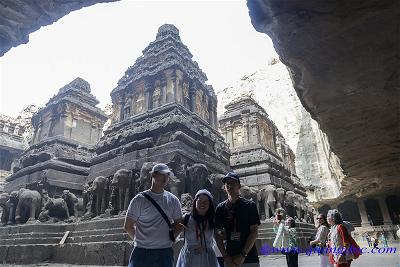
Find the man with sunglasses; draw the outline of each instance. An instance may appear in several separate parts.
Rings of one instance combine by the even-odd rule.
[[[255,242],[258,232],[258,225],[260,225],[260,220],[256,205],[253,201],[242,198],[239,194],[241,185],[239,176],[236,173],[230,172],[223,178],[224,188],[229,198],[217,206],[215,216],[217,233],[216,238],[217,243],[225,262],[225,267],[234,267],[238,266],[249,267],[259,267],[259,260]],[[226,248],[223,240],[226,239]]]

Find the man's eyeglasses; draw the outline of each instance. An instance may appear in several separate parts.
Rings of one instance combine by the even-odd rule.
[[[321,217],[317,217],[318,220],[324,219]]]

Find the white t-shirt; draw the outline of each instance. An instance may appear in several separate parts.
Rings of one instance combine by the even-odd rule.
[[[135,246],[148,249],[153,249],[168,248],[172,246],[172,242],[169,238],[169,228],[163,217],[150,201],[140,193],[132,199],[128,208],[126,216],[136,221]],[[171,222],[182,219],[181,205],[177,197],[171,193],[167,191],[158,194],[153,192],[150,190],[143,191],[153,198],[162,209],[170,220]]]

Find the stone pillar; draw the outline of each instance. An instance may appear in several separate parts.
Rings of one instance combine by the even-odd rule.
[[[151,95],[152,86],[151,82],[147,79],[145,81],[144,93],[145,101],[145,111],[148,111],[152,109],[152,93]]]
[[[228,143],[229,144],[231,149],[234,147],[233,140],[233,127],[231,126],[227,126],[226,129],[227,134],[227,138],[226,143]]]
[[[214,112],[212,99],[209,103],[209,116],[208,120],[210,124],[211,127],[215,129],[216,129],[216,127],[214,119]]]
[[[385,198],[385,196],[381,196],[377,198],[379,202],[379,204],[383,219],[383,224],[386,225],[392,225],[392,221],[390,217],[390,215]]]
[[[124,119],[124,108],[125,104],[123,98],[121,98],[119,102],[119,121],[123,121]]]
[[[361,226],[364,227],[369,227],[370,225],[369,223],[367,214],[365,204],[363,199],[358,199],[356,200],[360,215],[361,219]]]
[[[190,89],[189,90],[189,94],[191,102],[191,106],[190,108],[192,112],[195,112],[196,104],[196,94],[197,88],[196,90],[196,85],[195,83],[191,83]]]

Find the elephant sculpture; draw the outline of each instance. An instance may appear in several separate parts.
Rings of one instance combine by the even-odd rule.
[[[155,164],[158,164],[154,162],[144,162],[140,170],[139,182],[138,191],[143,191],[149,189],[151,186],[152,181],[150,172]]]
[[[211,192],[214,198],[215,203],[217,204],[223,202],[226,198],[227,197],[223,187],[224,185],[222,181],[222,180],[224,177],[224,175],[223,174],[213,173],[210,176],[211,188],[210,192]]]
[[[265,186],[261,189],[259,193],[260,197],[260,201],[262,201],[264,205],[265,215],[265,219],[269,219],[275,215],[276,203],[276,195],[275,197],[276,188],[274,185],[270,184]]]
[[[78,216],[78,199],[75,194],[72,193],[68,190],[63,190],[62,197],[62,198],[66,203],[68,208],[69,216],[74,216],[76,219]]]
[[[302,196],[298,194],[295,193],[293,200],[293,204],[295,211],[297,219],[300,220],[301,218],[301,200]]]
[[[287,191],[285,195],[285,199],[286,209],[289,216],[293,217],[295,216],[294,203],[295,193],[292,191]]]
[[[117,200],[116,204],[118,212],[122,212],[127,210],[131,196],[135,196],[133,195],[137,192],[134,192],[135,184],[134,178],[132,174],[132,171],[125,169],[119,169],[114,175],[111,183],[114,188],[114,192],[113,196],[115,196],[115,190],[117,186],[117,189],[118,193],[116,198]]]
[[[285,206],[284,202],[285,200],[285,189],[281,188],[277,188],[276,190],[277,196],[277,202],[276,204],[277,208],[284,208]]]
[[[11,197],[8,193],[5,192],[0,194],[0,207],[2,210],[1,219],[1,223],[2,225],[13,224],[15,223],[15,210],[18,199],[17,198],[17,192],[15,191],[11,193]]]
[[[67,203],[63,198],[52,198],[48,196],[47,192],[46,191],[43,195],[43,207],[38,217],[39,221],[44,222],[48,221],[52,218],[54,222],[66,220],[70,218],[69,209]]]
[[[83,203],[82,202],[83,207],[83,211],[84,215],[87,211],[90,211],[90,207],[91,195],[91,187],[87,183],[83,185],[82,197]]]
[[[15,217],[16,223],[23,223],[27,221],[34,221],[38,216],[41,210],[41,199],[42,199],[41,195],[38,191],[21,188],[18,192],[18,203],[16,208]]]
[[[92,195],[93,193],[91,212],[92,212],[94,216],[99,216],[99,215],[104,213],[107,207],[108,203],[107,199],[108,185],[108,180],[106,177],[102,176],[98,176],[93,180],[92,187]]]
[[[209,174],[208,172],[208,168],[203,164],[196,163],[191,166],[187,168],[187,175],[186,192],[189,192],[193,197],[197,192],[198,190],[206,188],[210,183],[208,178]]]
[[[240,189],[240,195],[244,198],[248,200],[250,200],[256,203],[258,202],[258,195],[259,191],[255,189],[248,186],[242,186]]]
[[[1,217],[1,224],[5,226],[8,220],[8,212],[6,206],[6,204],[9,198],[9,194],[7,193],[1,193],[0,195],[0,199]]]

